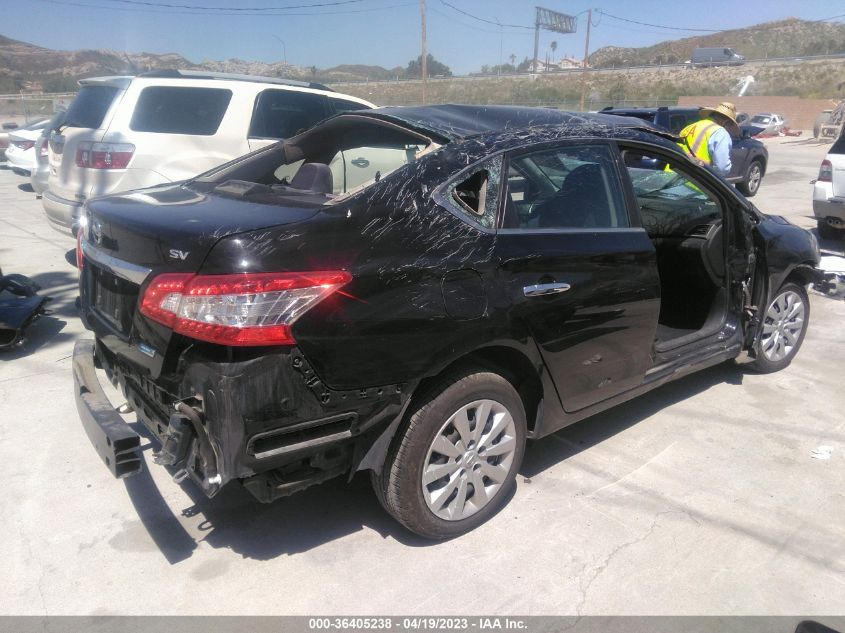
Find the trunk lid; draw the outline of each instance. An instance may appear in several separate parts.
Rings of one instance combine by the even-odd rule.
[[[87,226],[81,236],[84,257],[80,284],[82,311],[101,343],[118,356],[146,369],[152,377],[158,376],[170,347],[172,332],[167,328],[144,318],[138,310],[144,284],[161,273],[198,272],[211,249],[221,238],[243,232],[306,221],[317,214],[325,201],[325,196],[284,199],[264,188],[259,190],[260,202],[225,189],[229,181],[216,188],[211,184],[171,184],[93,199],[86,204]],[[231,272],[236,273],[246,265],[243,261],[231,261]]]
[[[294,198],[281,198],[270,193],[268,188],[259,191],[255,201],[226,189],[228,182],[216,188],[212,185],[195,183],[190,185],[170,184],[93,199],[87,205],[88,226],[85,240],[99,251],[118,260],[159,272],[197,271],[213,245],[220,239],[228,235],[307,220],[319,211],[326,199]],[[238,262],[233,262],[233,272],[237,272]]]

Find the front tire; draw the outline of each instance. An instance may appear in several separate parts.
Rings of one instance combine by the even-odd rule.
[[[817,231],[820,238],[827,240],[839,240],[845,232],[839,229],[834,228],[828,224],[826,220],[817,220]]]
[[[747,197],[753,197],[758,192],[763,176],[763,167],[761,161],[755,159],[749,164],[743,181],[737,185],[741,192]]]
[[[805,288],[793,282],[787,282],[779,290],[767,308],[763,316],[762,329],[756,347],[756,357],[750,367],[761,373],[771,373],[783,369],[789,365],[797,353],[803,341],[809,324],[810,308],[809,299]]]
[[[446,539],[468,532],[485,522],[504,504],[515,485],[515,478],[523,458],[526,435],[526,419],[522,400],[512,385],[500,375],[481,369],[471,369],[450,373],[434,385],[412,406],[394,438],[382,471],[373,475],[373,486],[384,508],[404,526],[418,535],[432,539]]]

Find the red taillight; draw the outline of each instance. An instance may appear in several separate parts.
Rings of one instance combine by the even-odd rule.
[[[87,142],[80,142],[77,147],[75,162],[78,167],[97,169],[126,169],[134,153],[135,146],[131,144],[97,143]]]
[[[11,144],[17,148],[23,150],[28,150],[35,146],[35,141],[25,140],[12,140]]]
[[[188,337],[223,345],[239,346],[286,345],[294,344],[291,327],[298,317],[351,280],[351,275],[344,271],[319,271],[306,273],[248,273],[228,275],[200,275],[173,273],[159,275],[150,282],[144,294],[140,309],[147,317]]]
[[[833,170],[831,161],[824,159],[821,164],[819,174],[817,180],[819,182],[832,182],[832,170]]]

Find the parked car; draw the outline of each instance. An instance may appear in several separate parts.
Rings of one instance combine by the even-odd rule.
[[[49,137],[56,129],[60,128],[64,120],[66,110],[59,110],[47,124],[43,128],[35,144],[34,150],[36,162],[34,170],[32,170],[30,180],[33,190],[37,196],[42,196],[44,191],[47,189],[50,170],[49,161]]]
[[[764,144],[744,132],[740,137],[734,136],[732,149],[730,154],[732,166],[729,174],[726,179],[733,184],[747,197],[753,197],[758,191],[766,172],[768,161],[768,152]],[[670,131],[676,135],[686,126],[701,119],[699,107],[667,106],[656,108],[619,108],[609,107],[602,110],[603,113],[635,117],[650,121]]]
[[[9,133],[9,144],[6,150],[6,157],[7,165],[15,172],[22,175],[29,176],[35,165],[35,143],[49,120],[42,119]]]
[[[294,135],[335,113],[373,107],[370,103],[354,97],[334,92],[320,85],[282,79],[193,71],[156,71],[132,77],[105,77],[80,80],[81,90],[69,107],[61,130],[51,136],[49,153],[50,185],[42,200],[49,222],[60,231],[72,232],[83,203],[90,197],[185,179],[253,150]]]
[[[845,236],[845,134],[842,134],[832,146],[821,164],[818,179],[814,182],[813,199],[813,211],[816,218],[819,236],[825,239],[840,239]]]
[[[773,113],[760,113],[753,116],[745,125],[749,130],[751,136],[756,136],[760,134],[764,134],[771,135],[776,134],[781,131],[785,124],[784,118],[780,115]]]
[[[636,118],[495,106],[388,107],[337,116],[285,142],[254,152],[191,180],[87,201],[78,243],[81,315],[96,338],[77,342],[73,355],[74,391],[82,423],[101,458],[116,477],[130,476],[141,469],[139,437],[107,401],[94,370],[100,366],[120,387],[158,449],[156,461],[176,468],[175,480],[191,479],[209,497],[236,480],[265,503],[336,476],[371,469],[375,491],[386,509],[410,530],[432,539],[454,536],[478,526],[509,498],[528,437],[537,439],[681,376],[749,352],[758,371],[777,371],[792,362],[807,330],[810,306],[804,286],[818,278],[819,247],[812,233],[759,211],[725,182],[686,158],[665,131]],[[352,189],[345,185],[349,172],[366,168],[375,147],[382,167]]]
[[[741,65],[745,63],[745,58],[734,50],[730,48],[720,47],[694,48],[690,62],[693,67],[707,67],[727,65]]]

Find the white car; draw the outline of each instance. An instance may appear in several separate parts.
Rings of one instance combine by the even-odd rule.
[[[753,135],[764,134],[778,134],[785,125],[785,120],[781,115],[773,113],[758,113],[749,120],[745,122],[745,126],[750,126],[760,131],[753,132]]]
[[[187,179],[249,152],[293,136],[335,113],[372,108],[373,104],[358,98],[334,92],[321,85],[273,78],[190,71],[157,71],[134,76],[104,77],[80,80],[81,90],[68,108],[63,125],[50,136],[48,157],[50,166],[49,189],[43,193],[42,203],[53,228],[73,232],[83,204],[92,197]]]
[[[838,239],[845,236],[845,134],[841,134],[821,164],[818,177],[814,184],[813,197],[813,211],[817,221],[819,237],[826,239]]]
[[[49,120],[42,120],[22,128],[18,128],[9,134],[9,144],[6,150],[6,160],[9,167],[17,173],[28,176],[30,175],[36,164],[35,144]]]

